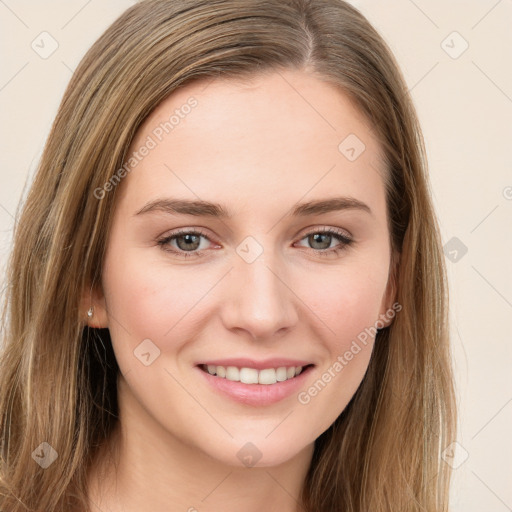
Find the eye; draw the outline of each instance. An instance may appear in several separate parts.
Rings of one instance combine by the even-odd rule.
[[[189,229],[180,230],[157,240],[157,244],[165,251],[184,257],[201,257],[205,255],[208,244],[202,244],[202,239],[211,242],[210,238],[199,229]],[[309,233],[299,241],[306,240],[311,245],[310,249],[323,256],[338,254],[349,246],[354,241],[343,231],[330,228],[322,228]],[[338,244],[333,247],[332,242],[338,241]]]
[[[353,239],[348,236],[345,232],[330,228],[322,228],[309,233],[300,240],[307,240],[311,247],[310,248],[314,250],[319,254],[323,256],[337,254],[346,249],[349,245],[353,243]],[[338,244],[333,247],[331,242],[335,242],[338,241]]]
[[[201,239],[210,240],[204,233],[198,230],[183,229],[156,241],[163,250],[186,257],[195,256],[193,257],[203,256],[205,247],[201,243]]]

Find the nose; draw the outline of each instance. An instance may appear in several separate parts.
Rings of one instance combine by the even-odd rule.
[[[240,258],[234,263],[234,267],[226,277],[224,284],[223,304],[221,310],[221,317],[224,325],[228,330],[248,333],[253,339],[262,341],[280,336],[295,325],[298,319],[297,306],[297,299],[286,279],[286,273],[282,265],[278,265],[274,260],[261,258],[249,263]]]

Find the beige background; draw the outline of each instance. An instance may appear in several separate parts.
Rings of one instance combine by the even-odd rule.
[[[434,198],[442,229],[451,287],[451,310],[454,360],[460,408],[460,436],[454,459],[446,458],[455,467],[452,491],[452,512],[512,511],[512,371],[512,341],[510,333],[512,308],[512,0],[447,1],[437,0],[353,0],[353,4],[363,12],[386,39],[400,62],[419,114],[427,145]],[[0,189],[0,262],[2,279],[16,210],[25,187],[30,181],[65,87],[75,67],[89,46],[122,11],[135,2],[128,0],[78,0],[58,1],[0,0],[0,36],[3,50],[0,71],[1,142]],[[44,30],[59,43],[56,51],[44,60],[30,46]]]

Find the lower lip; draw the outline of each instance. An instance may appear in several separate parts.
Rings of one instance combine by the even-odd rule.
[[[247,384],[237,381],[231,381],[225,378],[214,376],[196,366],[197,370],[215,390],[240,403],[253,406],[264,406],[276,403],[299,391],[304,384],[310,372],[313,370],[314,366],[310,366],[306,368],[297,376],[288,380],[268,385],[260,384]]]

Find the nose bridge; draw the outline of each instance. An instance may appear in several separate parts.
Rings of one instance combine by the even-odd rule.
[[[297,318],[294,306],[293,295],[285,284],[286,278],[283,274],[283,266],[278,264],[277,257],[272,256],[272,251],[266,250],[252,261],[239,255],[235,256],[234,267],[230,274],[228,289],[230,299],[226,301],[225,318],[228,328],[240,328],[251,332],[253,337],[267,337],[284,328],[293,325]],[[239,245],[244,248],[243,244]]]

